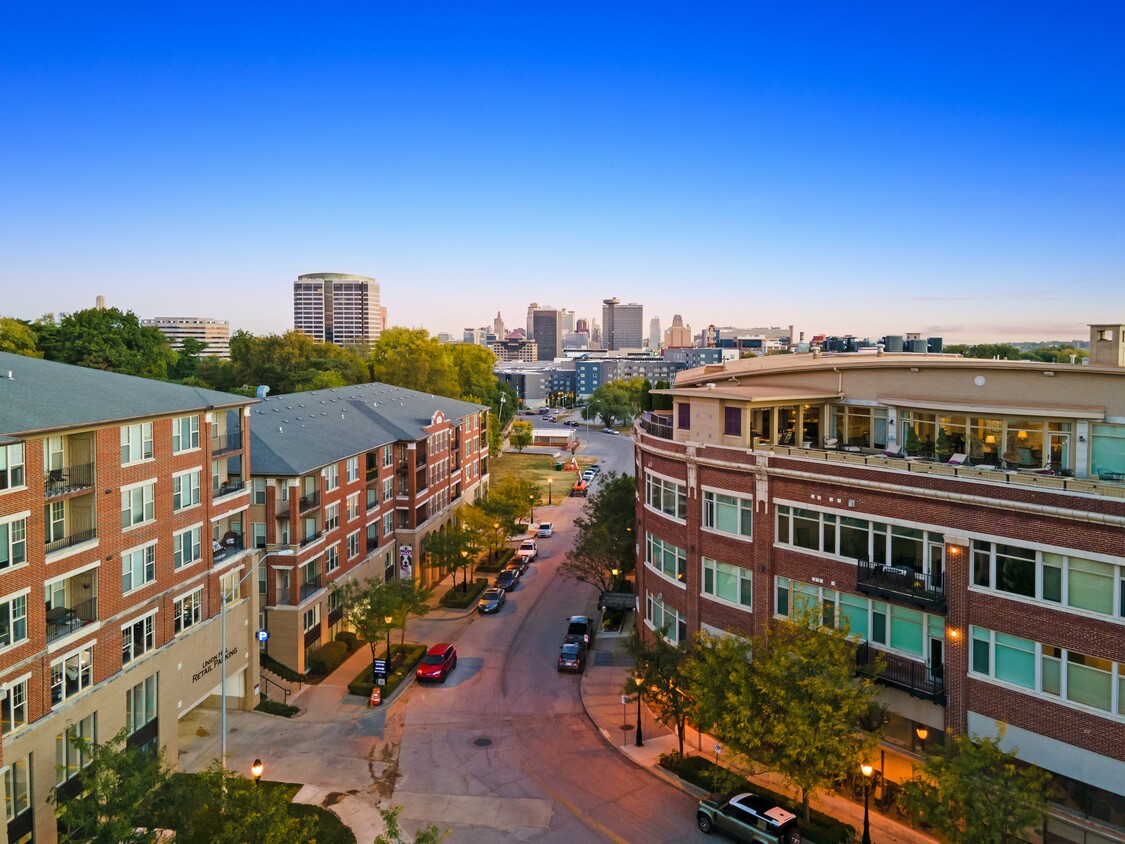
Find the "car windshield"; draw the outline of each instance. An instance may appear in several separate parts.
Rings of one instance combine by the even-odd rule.
[[[422,658],[422,663],[428,665],[439,665],[443,663],[443,656],[435,654],[428,654]]]
[[[564,645],[562,651],[564,657],[571,658],[577,658],[579,651],[578,645]]]

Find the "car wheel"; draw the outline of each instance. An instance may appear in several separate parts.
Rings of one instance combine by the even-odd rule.
[[[444,684],[447,678],[447,672],[443,672],[440,677],[439,680],[440,683]]]
[[[706,834],[710,834],[713,830],[713,823],[711,817],[703,813],[697,814],[697,822],[700,830]]]

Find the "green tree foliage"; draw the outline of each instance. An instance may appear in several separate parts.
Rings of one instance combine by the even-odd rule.
[[[1021,352],[1015,345],[1001,343],[977,344],[972,345],[956,344],[944,346],[943,351],[947,353],[960,354],[966,357],[981,359],[992,359],[996,358],[1010,360],[1021,360]]]
[[[72,796],[55,788],[47,798],[57,805],[60,816],[59,830],[61,841],[106,844],[156,842],[158,838],[152,810],[156,797],[168,781],[169,773],[160,754],[127,747],[124,729],[103,744],[94,744],[77,736],[71,736],[72,743],[90,762],[82,771],[82,790]]]
[[[414,390],[452,398],[461,398],[461,387],[449,345],[441,343],[424,329],[413,329],[394,327],[383,331],[372,350],[370,361],[374,380]]]
[[[493,413],[500,417],[501,425],[506,425],[517,412],[520,403],[517,391],[513,385],[505,381],[497,381],[488,402],[491,406]],[[499,400],[503,397],[504,401]]]
[[[409,844],[408,838],[404,838],[404,834],[399,823],[399,816],[402,810],[402,806],[392,806],[386,809],[379,808],[384,824],[384,832],[375,838],[374,844]],[[414,844],[439,844],[448,837],[450,830],[440,830],[432,821],[425,827],[416,831],[412,840]]]
[[[533,481],[523,478],[509,477],[491,486],[488,500],[497,513],[509,514],[511,517],[508,523],[512,527],[516,521],[525,515],[529,515],[532,508],[540,499],[540,491],[538,487]]]
[[[42,358],[43,354],[38,348],[38,334],[27,322],[9,317],[0,317],[0,351],[18,354],[31,357]]]
[[[801,792],[806,821],[809,816],[809,797],[816,791],[854,772],[878,739],[858,728],[872,706],[876,691],[872,679],[854,674],[853,645],[849,640],[846,622],[841,628],[820,626],[820,607],[796,603],[793,620],[773,621],[765,635],[749,640],[703,637],[690,670],[700,699],[700,718],[704,726],[713,729],[730,747],[776,771]]]
[[[601,385],[595,390],[587,404],[585,411],[585,418],[589,419],[600,416],[605,426],[612,426],[616,423],[627,424],[640,413],[642,392],[644,378],[636,378],[626,381],[614,381]]]
[[[340,596],[342,615],[352,629],[370,645],[372,659],[376,659],[378,642],[384,635],[389,655],[391,645],[391,632],[402,610],[403,596],[396,590],[395,585],[372,579],[368,579],[362,582],[351,580],[329,587],[337,590]]]
[[[671,411],[674,405],[673,398],[667,395],[658,395],[651,395],[652,407],[653,410]],[[662,390],[669,389],[671,385],[668,381],[663,379],[657,381],[652,389],[657,390]]]
[[[174,380],[183,382],[196,377],[202,353],[206,350],[207,344],[199,341],[192,337],[183,338],[181,347],[176,356],[176,361],[171,370],[170,377]]]
[[[176,360],[176,355],[165,336],[156,328],[142,326],[133,311],[123,312],[116,308],[99,309],[93,308],[64,315],[55,327],[41,332],[39,346],[49,360],[147,378],[167,380]]]
[[[294,330],[281,335],[256,336],[240,330],[231,337],[231,361],[233,365],[235,381],[253,391],[258,385],[267,385],[275,395],[369,382],[370,374],[366,363],[356,351],[316,341]]]
[[[531,423],[521,420],[514,420],[510,427],[508,437],[510,445],[520,453],[531,444],[533,437],[532,433],[533,429]]]
[[[489,404],[496,393],[496,380],[493,371],[496,361],[495,354],[485,346],[461,343],[448,345],[448,349],[459,386],[458,397],[466,400]]]
[[[489,411],[488,418],[488,450],[489,456],[494,458],[500,455],[502,450],[503,438],[503,427],[497,414]]]
[[[627,695],[641,694],[643,700],[656,710],[662,722],[675,724],[680,756],[684,754],[684,735],[688,717],[697,710],[692,692],[692,684],[687,674],[687,666],[690,660],[690,643],[681,641],[675,646],[664,638],[664,630],[646,643],[634,634],[629,647],[635,661],[634,674],[627,679],[624,690]]]
[[[651,392],[653,385],[648,379],[644,379],[641,390],[641,410],[644,412],[651,412],[653,409],[653,399]]]
[[[940,751],[928,757],[922,769],[904,785],[900,805],[911,816],[936,830],[952,844],[1003,844],[1028,832],[1041,823],[1046,809],[1048,773],[1036,767],[1019,763],[1015,749],[1006,753],[1000,746],[1005,731],[1003,725],[997,738],[947,734],[947,745]]]
[[[595,492],[587,498],[583,514],[575,518],[574,523],[579,530],[574,544],[559,567],[560,576],[594,586],[599,592],[611,590],[616,580],[634,571],[636,558],[635,545],[636,516],[635,481],[630,477],[611,472],[604,475]],[[619,578],[611,574],[615,569],[619,572]]]
[[[216,760],[204,772],[197,774],[180,774],[173,776],[164,801],[165,815],[163,825],[176,831],[175,844],[316,844],[316,823],[313,817],[292,817],[289,812],[289,802],[285,791],[256,784],[250,778],[222,768]]]
[[[395,622],[400,630],[400,645],[404,645],[407,622],[413,617],[423,617],[431,612],[434,608],[429,602],[433,594],[432,589],[422,587],[414,579],[394,581],[393,588],[396,593],[396,609],[394,614]]]
[[[462,584],[463,589],[467,589],[467,576],[470,559],[476,550],[475,537],[470,530],[457,526],[449,525],[444,528],[428,535],[426,549],[431,564],[444,573],[448,572],[452,574],[452,582],[456,587],[457,571],[464,569],[465,573]]]
[[[507,502],[491,493],[488,498],[478,500],[460,511],[463,525],[474,534],[476,544],[481,547],[486,547],[493,556],[507,537],[514,531],[516,518],[520,511],[515,510],[514,502]]]

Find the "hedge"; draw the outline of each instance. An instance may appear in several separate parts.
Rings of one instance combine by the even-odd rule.
[[[335,637],[335,641],[342,642],[347,646],[348,655],[354,652],[360,647],[366,643],[360,641],[358,635],[352,631],[340,631]]]
[[[661,765],[683,779],[709,791],[718,790],[727,793],[747,791],[770,798],[779,806],[798,816],[803,839],[815,841],[819,844],[850,844],[857,839],[856,832],[852,826],[815,810],[810,808],[810,820],[805,822],[803,805],[786,795],[775,792],[756,783],[751,783],[703,756],[690,756],[682,759],[674,752],[661,756]]]
[[[487,555],[483,561],[477,564],[476,569],[477,572],[484,572],[495,573],[504,569],[511,560],[515,552],[514,548],[505,546],[498,551],[496,559],[492,560],[491,555]]]
[[[440,602],[442,606],[449,608],[464,609],[475,603],[481,594],[489,585],[489,580],[482,578],[476,578],[466,591],[461,591],[460,585],[449,590],[443,595]]]
[[[400,664],[386,679],[386,684],[380,688],[384,699],[388,697],[407,676],[412,672],[427,650],[427,645],[408,643],[404,646],[398,645],[391,645],[391,657],[392,663],[401,660]],[[368,699],[376,685],[372,682],[372,675],[371,666],[367,665],[348,686],[348,692]]]
[[[266,713],[280,716],[290,718],[301,711],[298,707],[269,699],[263,695],[255,709]]]
[[[339,640],[326,643],[311,653],[308,659],[308,673],[320,675],[328,675],[337,668],[348,658],[348,644]]]

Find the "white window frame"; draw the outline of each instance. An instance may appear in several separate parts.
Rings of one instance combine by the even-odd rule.
[[[87,691],[94,686],[94,647],[97,641],[91,641],[51,661],[52,706],[57,706]],[[67,688],[68,672],[71,660],[75,660],[75,675],[72,679],[77,681],[78,688],[71,692]],[[54,690],[57,686],[60,690],[58,701],[54,700]]]
[[[392,535],[394,531],[394,511],[389,511],[383,515],[383,536],[388,537]]]
[[[324,567],[325,575],[335,571],[339,568],[340,564],[339,543],[335,543],[325,549],[324,562]],[[352,534],[353,537],[358,534]]]
[[[346,464],[346,479],[348,483],[352,483],[358,481],[359,477],[359,456],[348,457]]]
[[[661,539],[648,532],[646,536],[646,554],[645,565],[654,573],[666,581],[676,585],[681,588],[686,588],[687,564],[687,550]],[[677,562],[677,571],[670,575],[664,568],[663,552],[672,549]],[[654,563],[659,551],[660,565]]]
[[[123,530],[128,530],[144,524],[149,524],[155,520],[155,491],[156,483],[154,479],[122,487],[121,492],[121,503],[122,525]],[[140,493],[139,507],[141,518],[138,520],[133,517],[134,493]],[[125,521],[128,513],[129,519]]]
[[[174,629],[174,635],[179,636],[202,622],[202,599],[203,587],[201,586],[176,598],[173,603]],[[187,611],[187,620],[185,624],[185,611]]]
[[[666,629],[663,638],[672,645],[678,645],[680,640],[680,627],[684,627],[686,633],[686,618],[680,615],[678,611],[664,603],[662,594],[654,594],[646,590],[646,611],[645,624],[648,629],[654,632],[658,632],[662,626]],[[666,622],[670,615],[674,623],[657,625],[652,619],[658,610],[662,622]]]
[[[201,503],[201,468],[196,468],[192,470],[173,474],[171,478],[173,495],[172,500],[173,512],[180,512]]]
[[[76,746],[71,740],[71,735],[78,735],[88,746],[97,742],[97,712],[93,712],[75,724],[69,724],[64,727],[62,732],[56,735],[56,785],[63,785],[78,775],[92,760],[92,753]]]
[[[729,491],[705,488],[702,497],[702,529],[721,535],[731,537],[744,541],[753,541],[753,533],[754,502],[752,498],[739,495]],[[735,517],[740,527],[739,532],[729,532],[718,527],[718,507],[733,507],[736,511]],[[717,501],[718,497],[731,499],[723,502]],[[741,532],[744,527],[748,528],[749,532]]]
[[[28,699],[30,672],[5,683],[0,693],[0,707],[8,716],[8,725],[3,731],[4,736],[10,735],[26,726],[29,722],[28,717]]]
[[[713,601],[747,612],[752,612],[753,596],[753,574],[752,570],[706,557],[702,558],[701,596]],[[724,573],[735,578],[736,590],[736,600],[732,601],[717,594],[714,587],[720,572],[720,568],[730,570]],[[712,591],[708,591],[707,587],[709,574],[711,579]],[[749,594],[744,596],[744,590],[748,590]]]
[[[346,518],[348,522],[358,519],[360,514],[360,496],[358,492],[347,497],[346,502]]]
[[[26,453],[24,443],[20,442],[5,446],[0,446],[0,491],[15,489],[23,489],[26,485]]]
[[[126,690],[125,714],[126,732],[127,736],[131,736],[158,718],[159,714],[158,674],[153,674],[130,688]]]
[[[15,517],[0,521],[0,527],[4,528],[4,540],[6,559],[0,563],[0,571],[6,571],[28,565],[27,544],[27,513],[22,513]],[[21,559],[17,559],[17,551]],[[15,538],[18,534],[20,538]]]
[[[7,614],[8,626],[8,642],[0,641],[0,650],[18,646],[28,640],[27,606],[30,587],[0,598],[0,615]],[[22,630],[22,634],[17,639],[17,634]]]
[[[202,560],[202,525],[198,524],[191,527],[175,533],[173,537],[173,568],[177,571]],[[187,548],[191,555],[190,559],[184,559],[184,540],[187,536]],[[176,562],[179,557],[180,563]]]
[[[334,463],[327,466],[324,471],[325,492],[336,490],[339,486],[339,466]]]
[[[155,632],[155,618],[158,611],[154,610],[121,626],[122,638],[122,666],[127,665],[135,661],[145,654],[155,649],[156,645]],[[138,624],[141,628],[139,645],[135,634]]]
[[[155,581],[156,577],[155,566],[156,541],[126,551],[121,553],[122,571],[122,588],[124,596]],[[137,579],[138,565],[140,580]]]
[[[315,628],[319,627],[321,620],[320,604],[318,603],[305,610],[302,616],[302,622],[303,632],[306,634]]]
[[[199,415],[191,415],[176,418],[172,420],[173,431],[172,436],[172,453],[177,454],[200,449]]]
[[[219,581],[222,603],[227,606],[236,603],[242,599],[241,588],[241,574],[244,568],[240,566],[222,574]]]
[[[120,429],[120,454],[122,466],[138,463],[153,459],[153,422],[144,422],[130,425],[123,425]]]
[[[683,482],[647,471],[645,477],[645,507],[650,510],[682,523],[686,522],[687,512],[687,486]],[[670,509],[666,509],[665,497],[671,495],[672,505]]]
[[[329,504],[324,506],[324,525],[323,530],[326,533],[339,527],[339,513],[340,507],[339,502]]]
[[[355,559],[359,553],[359,540],[360,532],[356,531],[346,536],[348,561]]]

